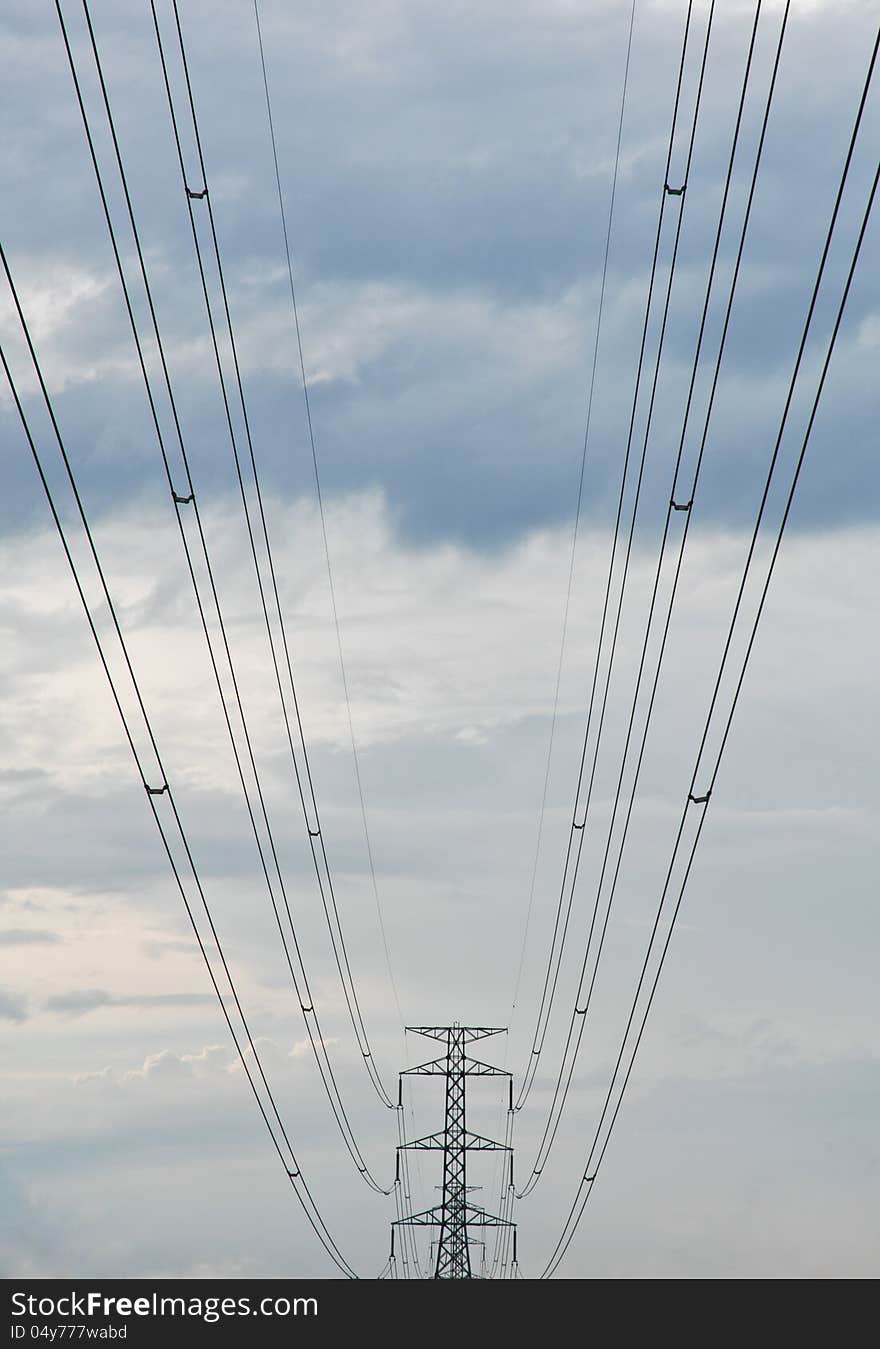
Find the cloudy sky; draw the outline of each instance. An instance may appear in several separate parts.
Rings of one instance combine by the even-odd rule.
[[[637,0],[579,531],[528,943],[515,1003],[555,696],[631,7],[625,0],[264,2],[260,8],[354,731],[396,999],[390,982],[366,851],[318,508],[251,0],[180,0],[181,20],[296,686],[339,907],[375,1061],[394,1091],[397,1071],[433,1052],[428,1041],[404,1040],[404,1022],[510,1026],[483,1051],[521,1079],[547,964],[594,668],[686,13],[684,0]],[[644,1040],[610,1147],[560,1274],[567,1277],[865,1275],[877,1271],[880,1200],[877,656],[880,480],[877,473],[880,229],[870,222],[760,629]],[[336,1275],[301,1216],[238,1064],[149,810],[7,384],[0,384],[0,1267],[5,1275]],[[2,240],[159,745],[163,762],[261,1056],[313,1195],[346,1258],[374,1278],[387,1253],[393,1201],[372,1194],[343,1150],[285,965],[227,736],[53,4],[10,0],[1,16]],[[654,714],[584,1038],[556,1143],[535,1192],[516,1206],[523,1274],[540,1275],[561,1231],[589,1152],[669,864],[880,16],[878,0],[793,0]],[[90,8],[229,639],[314,1001],[348,1112],[370,1167],[387,1183],[394,1175],[394,1115],[375,1098],[356,1048],[325,925],[283,727],[149,7],[96,0]],[[656,294],[665,295],[679,209],[683,218],[597,775],[558,992],[533,1091],[516,1120],[516,1170],[525,1181],[550,1107],[600,878],[755,10],[752,0],[717,0],[687,194],[666,200]],[[869,93],[733,652],[740,666],[880,149],[880,75]],[[763,5],[683,458],[689,479],[700,442],[784,5]],[[79,0],[62,5],[174,471],[182,472]],[[111,629],[5,277],[0,285],[0,335],[115,674]],[[670,178],[683,174],[709,6],[695,3]],[[191,187],[201,187],[167,0],[156,0]],[[473,1128],[501,1137],[505,1110],[498,1085],[476,1082],[469,1098]],[[416,1082],[407,1128],[426,1135],[443,1123],[436,1083]],[[644,443],[660,305],[654,308],[633,455]],[[436,1203],[436,1157],[413,1166],[413,1204]],[[499,1169],[474,1160],[484,1205],[499,1205]],[[633,517],[634,470],[625,491],[624,526]],[[204,202],[193,204],[208,258]]]

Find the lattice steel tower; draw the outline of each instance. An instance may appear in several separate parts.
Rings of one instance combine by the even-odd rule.
[[[503,1150],[510,1152],[510,1147],[474,1133],[466,1128],[466,1079],[472,1076],[512,1076],[508,1072],[473,1058],[465,1053],[465,1045],[501,1032],[501,1028],[463,1027],[457,1024],[445,1027],[407,1027],[411,1031],[439,1041],[446,1046],[446,1056],[407,1070],[403,1075],[437,1075],[446,1077],[445,1125],[442,1131],[402,1144],[406,1149],[434,1149],[443,1151],[442,1203],[424,1212],[400,1219],[392,1225],[392,1255],[393,1251],[393,1228],[399,1225],[439,1226],[434,1278],[472,1278],[468,1227],[515,1226],[504,1219],[488,1213],[467,1201],[466,1160],[468,1151]]]

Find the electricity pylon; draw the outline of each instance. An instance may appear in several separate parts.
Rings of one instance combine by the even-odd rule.
[[[392,1259],[394,1252],[394,1228],[399,1225],[439,1227],[434,1277],[453,1279],[472,1278],[468,1227],[516,1227],[512,1223],[468,1202],[466,1176],[466,1158],[469,1151],[503,1150],[513,1153],[509,1145],[495,1142],[466,1128],[466,1078],[473,1076],[505,1076],[512,1080],[510,1073],[471,1057],[465,1053],[465,1045],[501,1032],[501,1028],[463,1027],[457,1024],[445,1027],[407,1027],[409,1031],[440,1041],[447,1047],[445,1056],[404,1071],[400,1080],[401,1102],[403,1075],[438,1075],[446,1078],[445,1125],[443,1130],[402,1144],[405,1149],[443,1150],[442,1204],[392,1223]]]

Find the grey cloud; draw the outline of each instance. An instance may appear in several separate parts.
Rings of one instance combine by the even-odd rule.
[[[62,1274],[62,1260],[69,1260],[72,1248],[68,1244],[69,1235],[65,1224],[59,1223],[57,1214],[51,1213],[46,1205],[36,1199],[29,1184],[19,1179],[12,1166],[2,1162],[0,1166],[0,1267],[5,1278],[39,1278]]]
[[[0,946],[39,945],[53,945],[61,943],[63,939],[58,933],[42,929],[29,929],[18,928],[14,929],[0,929]]]
[[[190,955],[192,951],[192,942],[184,939],[169,939],[147,940],[141,944],[141,949],[150,957],[154,959],[160,959],[167,955],[180,954]]]
[[[687,1046],[714,1046],[728,1054],[738,1051],[742,1052],[752,1068],[776,1065],[788,1066],[798,1059],[798,1045],[794,1038],[788,1035],[768,1018],[752,1019],[744,1025],[732,1027],[719,1024],[691,1014],[681,1020],[681,1042]]]
[[[381,485],[409,538],[461,537],[485,548],[572,513],[600,264],[626,19],[623,6],[523,7],[513,33],[500,6],[439,18],[428,5],[403,23],[394,5],[376,16],[344,3],[308,16],[267,11],[271,61],[289,73],[276,87],[281,158],[295,222],[307,367],[319,366],[353,325],[356,354],[311,392],[327,494]],[[742,522],[754,508],[755,484],[766,463],[851,120],[873,12],[866,4],[793,16],[700,498],[705,519]],[[189,21],[196,92],[203,110],[209,166],[220,182],[217,210],[242,348],[258,353],[245,376],[265,481],[286,496],[310,489],[300,394],[289,374],[295,362],[252,24],[246,14],[195,7]],[[119,84],[115,100],[166,332],[172,348],[198,485],[205,495],[231,483],[233,470],[223,432],[149,24],[98,7],[97,26]],[[640,11],[583,513],[606,518],[615,494],[656,211],[679,15]],[[54,22],[37,23],[23,5],[6,22],[23,47],[8,97],[25,145],[31,140],[63,204],[49,213],[24,168],[15,183],[22,234],[9,240],[12,257],[36,286],[63,219],[69,261],[105,278],[109,259],[76,120],[63,115],[72,97]],[[113,286],[76,310],[48,343],[60,379],[73,356],[92,370],[58,400],[89,499],[100,513],[133,493],[165,492],[141,394],[128,371],[105,367],[112,354],[131,347]],[[667,500],[672,453],[666,442],[690,362],[748,28],[744,9],[718,18],[702,133],[697,143],[645,488],[645,499]],[[870,464],[872,409],[867,392],[876,352],[841,352],[829,383],[794,528],[876,516],[879,502]],[[731,210],[741,211],[778,13],[767,10]],[[877,257],[866,247],[842,340],[879,305]],[[39,510],[26,457],[13,454],[7,503],[11,525]],[[419,297],[406,324],[393,322],[378,285]],[[723,235],[718,284],[723,297],[737,235],[733,224]],[[570,330],[560,338],[551,322],[580,286]],[[328,316],[321,299],[328,286],[349,298]],[[35,88],[50,89],[52,116],[31,106]],[[721,318],[711,311],[705,361],[710,361]],[[28,59],[50,68],[54,78],[35,84]],[[842,223],[851,230],[864,165]],[[708,363],[696,388],[698,403],[708,388]],[[839,445],[846,445],[850,472],[840,472]],[[10,416],[5,434],[16,447],[20,436]],[[811,76],[821,58],[822,90]],[[449,312],[454,294],[469,302]],[[329,32],[348,35],[341,49]]]
[[[68,1014],[73,1016],[82,1015],[98,1008],[113,1005],[114,1000],[110,994],[104,990],[95,989],[91,990],[76,990],[66,993],[52,996],[45,1003],[47,1010]]]
[[[116,996],[103,989],[83,989],[55,995],[45,1001],[45,1008],[50,1011],[76,1017],[106,1007],[158,1008],[169,1007],[194,1007],[210,1004],[215,1000],[211,994],[153,994]]]
[[[36,768],[5,768],[0,770],[0,786],[8,786],[14,789],[22,787],[39,786],[44,785],[47,775],[44,770]],[[27,616],[23,613],[19,616],[23,619]]]
[[[23,1022],[28,1018],[27,1002],[23,997],[0,990],[0,1018],[17,1023]]]

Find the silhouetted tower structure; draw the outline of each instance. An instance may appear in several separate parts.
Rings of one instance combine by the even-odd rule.
[[[393,1228],[398,1225],[434,1226],[439,1228],[434,1278],[475,1278],[471,1270],[469,1227],[498,1227],[515,1225],[467,1202],[466,1160],[468,1152],[492,1150],[512,1151],[510,1147],[474,1133],[466,1127],[466,1082],[468,1077],[504,1076],[512,1080],[510,1073],[471,1057],[464,1050],[469,1043],[503,1032],[501,1028],[464,1027],[457,1024],[445,1027],[407,1027],[413,1032],[441,1042],[446,1050],[444,1057],[421,1064],[400,1074],[401,1101],[403,1075],[444,1076],[446,1081],[444,1130],[400,1145],[408,1149],[443,1150],[442,1203],[423,1212],[398,1220],[392,1226],[392,1257],[394,1243]]]

